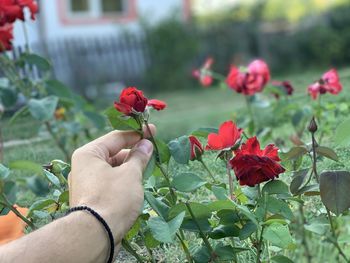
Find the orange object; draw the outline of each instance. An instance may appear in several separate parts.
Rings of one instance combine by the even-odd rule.
[[[3,244],[7,243],[11,241],[19,238],[23,236],[26,223],[24,222],[11,211],[6,215],[4,216],[0,216],[0,245]],[[18,206],[13,206],[24,216],[27,214],[28,210],[27,208],[22,208]]]

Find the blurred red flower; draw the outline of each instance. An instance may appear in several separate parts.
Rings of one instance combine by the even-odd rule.
[[[202,86],[207,87],[211,85],[213,81],[213,79],[210,72],[211,67],[214,61],[213,58],[209,57],[210,58],[207,58],[203,66],[199,69],[194,70],[192,73],[193,76],[198,79]]]
[[[149,99],[147,106],[148,106],[152,107],[158,111],[161,110],[165,109],[167,106],[168,105],[164,102],[160,100],[155,99],[151,99],[150,101]]]
[[[322,78],[318,81],[308,86],[308,92],[314,100],[317,99],[318,95],[320,94],[324,94],[328,92],[335,95],[341,92],[342,88],[342,84],[340,82],[339,76],[336,70],[337,69],[331,69],[322,75]]]
[[[190,159],[191,161],[200,159],[204,151],[202,144],[199,141],[195,136],[191,135],[189,136],[190,144],[190,151],[191,149]]]
[[[294,90],[294,89],[292,85],[289,81],[272,81],[271,85],[281,88],[284,94],[291,96],[293,94]],[[277,99],[279,98],[279,94],[275,93],[273,93],[274,95]]]
[[[143,92],[139,90],[134,87],[128,87],[123,90],[120,95],[119,102],[114,102],[114,106],[118,111],[123,113],[128,116],[129,116],[135,113],[140,113],[144,112],[147,105],[148,101],[146,97],[144,97]]]
[[[7,24],[8,25],[0,26],[0,52],[7,50],[11,50],[12,49],[13,31],[13,25]]]
[[[243,130],[237,127],[236,124],[231,121],[226,121],[220,125],[218,134],[212,133],[211,132],[208,136],[208,141],[205,149],[208,150],[228,150],[232,148],[237,142],[240,138],[243,131]]]
[[[38,6],[36,1],[32,0],[0,0],[0,25],[3,25],[7,23],[12,23],[19,19],[23,21],[24,21],[24,11],[23,13],[24,8],[29,8],[29,9],[31,13],[31,19],[35,20],[35,15],[38,11]]]
[[[255,186],[255,185],[276,178],[286,170],[279,164],[280,159],[278,155],[278,149],[275,145],[271,144],[267,145],[264,150],[260,149],[260,144],[256,137],[252,137],[247,140],[246,143],[242,144],[241,148],[234,151],[235,155],[230,161],[231,166],[235,173],[237,179],[240,183],[240,185]]]
[[[270,72],[268,66],[264,61],[260,60],[255,60],[249,64],[247,70],[243,71],[237,68],[236,66],[232,65],[229,73],[227,77],[226,82],[231,89],[233,89],[239,93],[243,93],[245,95],[253,95],[258,92],[261,92],[267,83],[270,79]]]

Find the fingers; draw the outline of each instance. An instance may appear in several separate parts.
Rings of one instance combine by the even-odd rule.
[[[140,173],[141,177],[142,173],[145,169],[152,155],[153,151],[153,145],[149,140],[143,139],[131,150],[127,158],[122,166],[124,166],[135,171]]]
[[[141,139],[141,135],[135,131],[113,131],[87,144],[79,149],[79,151],[82,151],[91,156],[97,157],[108,161],[111,156],[114,156],[123,149],[132,147]],[[156,129],[154,125],[150,124],[150,130],[153,136],[156,132]],[[144,137],[146,138],[150,137],[149,131],[144,126]]]
[[[130,149],[124,149],[122,150],[114,156],[109,158],[109,164],[113,167],[118,166],[124,163],[125,159],[126,159],[130,152]]]

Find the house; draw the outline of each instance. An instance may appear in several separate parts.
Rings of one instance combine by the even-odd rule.
[[[39,13],[36,21],[26,21],[26,28],[31,43],[46,42],[64,38],[73,38],[81,37],[115,35],[122,31],[129,30],[135,31],[140,29],[140,22],[144,19],[151,23],[156,23],[176,13],[181,19],[185,20],[189,19],[191,6],[190,0],[90,0],[38,0],[39,4]],[[22,45],[26,42],[20,20],[15,26],[15,45]]]

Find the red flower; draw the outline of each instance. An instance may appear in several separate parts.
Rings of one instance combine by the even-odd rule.
[[[12,49],[13,31],[13,25],[7,24],[9,25],[1,26],[0,27],[0,52],[7,50],[11,50]]]
[[[31,19],[35,20],[35,15],[38,11],[38,6],[35,0],[0,0],[0,25],[4,25],[6,23],[11,23],[15,22],[15,20],[19,19],[23,21],[24,21],[24,11],[23,13],[24,8],[28,7],[31,13]]]
[[[157,110],[157,111],[162,110],[165,108],[166,108],[167,104],[165,102],[155,99],[151,99],[150,101],[149,99],[147,106],[150,106]]]
[[[231,166],[235,173],[237,179],[240,183],[240,185],[255,186],[255,185],[276,178],[286,170],[278,163],[280,159],[278,155],[278,149],[275,145],[271,144],[266,146],[264,150],[260,149],[260,144],[256,137],[251,137],[253,138],[248,139],[245,144],[242,144],[241,149],[235,150],[235,156],[230,161]]]
[[[270,74],[268,66],[264,61],[260,60],[255,60],[248,65],[247,71],[242,71],[233,65],[232,65],[229,73],[227,77],[226,82],[231,89],[233,89],[239,93],[243,93],[245,95],[253,95],[258,92],[261,92],[267,83],[270,79]]]
[[[336,70],[337,69],[332,69],[323,74],[322,78],[318,81],[308,86],[308,93],[311,95],[312,99],[317,99],[318,95],[320,94],[324,94],[328,92],[335,95],[341,92],[342,88],[342,84],[340,82],[339,76]]]
[[[202,86],[207,87],[211,85],[213,81],[213,79],[210,72],[211,67],[214,61],[213,58],[209,57],[205,62],[203,66],[199,69],[194,70],[192,73],[193,76],[198,79]]]
[[[294,90],[294,89],[290,82],[288,81],[273,81],[272,84],[273,85],[278,87],[282,89],[285,94],[291,96],[293,94]],[[274,95],[277,99],[279,98],[279,94],[275,93],[273,93]]]
[[[148,102],[147,98],[144,97],[143,92],[139,90],[134,87],[128,87],[121,92],[119,102],[115,102],[114,105],[117,110],[123,113],[128,116],[129,116],[136,113],[140,113],[144,112]]]
[[[204,151],[204,150],[201,143],[199,141],[195,136],[191,135],[192,136],[189,136],[190,143],[190,147],[191,151],[190,158],[191,161],[200,159]]]
[[[237,128],[236,124],[231,121],[227,121],[220,125],[218,134],[212,133],[211,132],[208,136],[208,140],[207,145],[205,149],[208,150],[224,150],[232,148],[237,142],[240,138],[243,131],[239,128]]]

